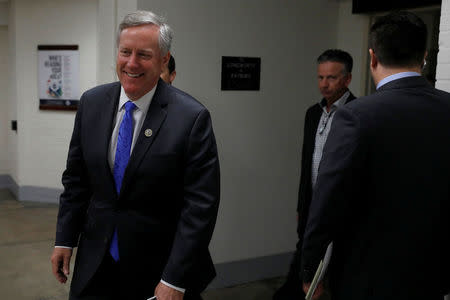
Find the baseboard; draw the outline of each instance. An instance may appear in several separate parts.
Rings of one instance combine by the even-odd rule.
[[[208,289],[222,288],[274,277],[286,276],[293,256],[293,252],[289,252],[280,254],[243,260],[224,263],[215,264],[217,275],[208,287]],[[47,203],[59,203],[59,197],[62,191],[61,189],[31,186],[18,186],[11,176],[7,175],[0,175],[0,188],[8,188],[19,201],[23,201]]]
[[[9,188],[14,182],[10,175],[9,175],[4,174],[0,175],[0,188]]]
[[[45,203],[52,203],[56,204],[59,203],[59,197],[62,192],[62,189],[48,188],[44,187],[28,186],[21,186],[18,190],[18,195],[17,199],[20,201],[38,202]]]
[[[59,196],[63,190],[59,189],[42,187],[30,186],[18,186],[14,179],[9,175],[0,175],[0,188],[4,188],[9,189],[16,199],[20,201],[38,202],[45,203],[59,203]]]
[[[0,188],[3,189],[8,189],[17,199],[18,197],[18,186],[10,175],[3,174],[1,175],[0,176]]]
[[[289,252],[280,254],[244,260],[232,262],[215,264],[217,275],[208,287],[208,289],[222,288],[264,279],[278,277],[287,275],[294,252]]]

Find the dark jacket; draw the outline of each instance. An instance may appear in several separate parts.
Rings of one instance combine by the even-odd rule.
[[[302,269],[305,282],[310,280],[329,242],[334,241],[330,270],[330,283],[333,299],[342,300],[385,299],[389,300],[440,299],[450,291],[450,258],[449,254],[450,234],[450,94],[431,87],[424,78],[419,76],[399,79],[387,83],[372,95],[360,98],[336,111],[328,141],[325,147],[318,179],[310,210],[303,246]]]
[[[127,276],[121,283],[133,296],[140,297],[147,293],[153,295],[154,288],[161,278],[173,285],[201,292],[216,274],[208,249],[216,219],[219,201],[219,166],[216,145],[209,112],[206,108],[190,96],[166,84],[160,79],[125,172],[120,193],[116,192],[112,173],[108,161],[109,145],[120,93],[120,83],[106,84],[87,91],[81,98],[76,118],[67,161],[67,167],[63,175],[64,192],[61,196],[57,225],[56,244],[64,246],[78,246],[77,255],[71,288],[73,293],[80,294],[97,269],[109,247],[114,228],[117,228],[121,269]],[[151,135],[144,133],[147,128],[153,130]]]

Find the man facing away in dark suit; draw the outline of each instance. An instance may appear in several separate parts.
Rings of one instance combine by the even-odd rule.
[[[275,300],[303,299],[305,296],[301,287],[302,280],[299,278],[300,268],[301,249],[308,211],[311,201],[312,195],[312,191],[315,185],[319,163],[321,159],[323,147],[327,138],[334,115],[337,108],[355,99],[353,94],[347,89],[352,77],[351,73],[353,64],[353,60],[350,54],[342,50],[336,49],[328,49],[321,54],[317,60],[318,68],[317,72],[318,86],[323,98],[320,102],[308,108],[305,118],[301,167],[301,177],[298,198],[297,214],[298,225],[297,229],[299,240],[297,244],[297,250],[293,258],[285,284],[276,292],[273,298]]]
[[[329,243],[333,240],[333,251],[329,268],[331,296],[333,300],[373,299],[402,300],[442,299],[450,290],[450,257],[449,253],[450,237],[450,94],[433,88],[420,74],[426,55],[427,31],[422,20],[411,12],[396,12],[379,18],[371,27],[369,35],[370,68],[377,91],[372,95],[360,98],[339,109],[336,113],[328,141],[325,147],[311,206],[303,243],[302,262],[302,275],[306,291]]]
[[[155,295],[158,300],[201,299],[200,293],[216,274],[208,249],[215,224],[219,201],[219,166],[215,139],[208,110],[191,96],[165,83],[159,78],[163,67],[169,61],[172,30],[159,16],[147,11],[137,11],[126,16],[119,27],[116,71],[120,82],[98,86],[84,93],[80,100],[69,150],[66,169],[62,177],[64,191],[60,198],[55,247],[51,260],[54,274],[60,282],[65,283],[69,272],[69,264],[73,247],[78,247],[69,300],[103,299],[146,299]]]

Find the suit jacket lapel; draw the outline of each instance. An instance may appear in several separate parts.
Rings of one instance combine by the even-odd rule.
[[[312,120],[311,118],[313,129],[314,129],[313,132],[312,137],[313,135],[313,148],[314,146],[314,142],[316,133],[319,123],[323,110],[321,106],[318,103],[317,105],[317,109],[315,109],[313,114],[312,115]]]
[[[167,112],[166,109],[168,97],[168,87],[160,80],[156,88],[156,90],[150,105],[148,111],[132,153],[125,172],[120,193],[121,196],[125,191],[134,173],[137,169],[148,150],[157,136],[160,128],[166,117]]]
[[[108,167],[109,169],[109,164],[108,159],[110,142],[114,125],[113,122],[116,114],[120,96],[120,87],[121,87],[118,81],[111,89],[107,91],[107,96],[105,100],[106,103],[102,107],[102,111],[98,114],[101,119],[101,132],[107,133],[104,137],[106,141],[103,141],[103,145],[102,149],[103,149]]]
[[[120,92],[120,83],[118,82],[113,84],[111,88],[106,91],[106,96],[103,101],[102,105],[99,106],[100,111],[95,112],[99,119],[97,131],[98,146],[101,152],[100,154],[103,160],[104,172],[106,179],[110,182],[106,185],[111,186],[115,193],[115,185],[113,175],[110,167],[108,158],[109,156],[109,150],[111,137],[113,129],[113,121],[116,113],[119,100]]]

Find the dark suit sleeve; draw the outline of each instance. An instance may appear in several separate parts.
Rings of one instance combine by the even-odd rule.
[[[313,129],[311,123],[312,122],[311,117],[311,109],[308,109],[306,113],[305,118],[303,134],[302,154],[301,161],[301,171],[299,189],[298,194],[298,198],[297,211],[300,215],[302,213],[303,203],[304,205],[305,190],[307,186],[308,178],[312,175],[307,173],[307,169],[305,165],[310,161],[307,156],[307,147],[310,147],[308,139],[310,134]]]
[[[337,233],[342,231],[345,218],[351,213],[352,204],[354,200],[354,185],[358,186],[364,161],[364,138],[358,117],[348,107],[342,107],[336,112],[328,139],[325,145],[322,159],[320,165],[318,179],[313,196],[303,242],[302,259],[302,277],[304,282],[310,282],[319,263],[323,257],[329,243],[333,240]]]
[[[181,212],[173,245],[169,259],[163,272],[162,279],[176,286],[185,288],[188,282],[197,276],[193,271],[196,265],[200,264],[207,250],[212,235],[216,220],[219,202],[220,179],[217,149],[209,112],[205,108],[199,113],[190,133],[185,162],[184,185],[184,203]]]
[[[314,145],[313,145],[317,128],[316,128],[313,120],[314,106],[308,109],[305,116],[305,120],[303,138],[300,181],[298,193],[298,203],[297,208],[298,218],[297,229],[298,241],[296,246],[298,251],[301,253],[301,249],[303,241],[304,232],[306,224],[311,197],[311,172],[312,158]]]
[[[83,105],[83,98],[82,96],[75,119],[74,128],[69,148],[66,169],[63,173],[62,182],[64,190],[60,197],[60,202],[57,223],[56,240],[54,245],[73,247],[77,245],[78,239],[85,217],[87,205],[91,194],[81,146],[81,124]]]

